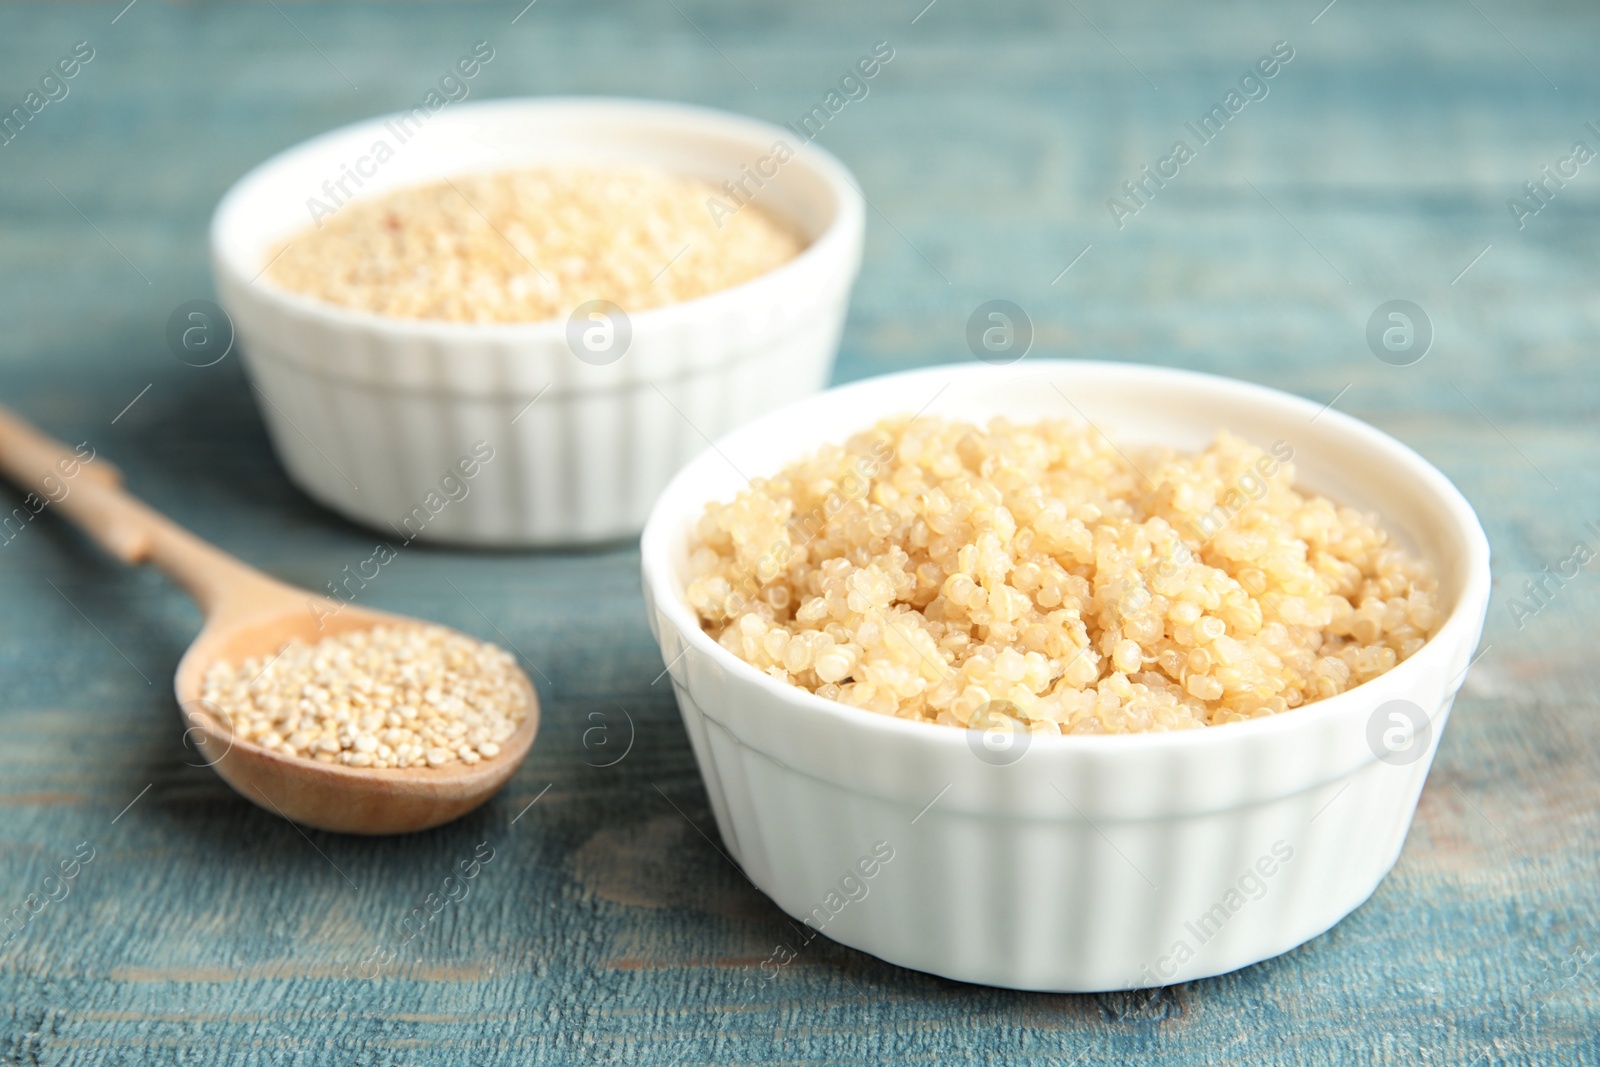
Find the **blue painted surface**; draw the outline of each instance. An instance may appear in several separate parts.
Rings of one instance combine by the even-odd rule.
[[[497,48],[474,94],[610,93],[683,99],[785,121],[810,109],[855,59],[886,39],[896,58],[820,137],[858,173],[875,210],[837,379],[966,358],[965,319],[983,299],[1014,299],[1032,316],[1038,354],[1148,361],[1234,374],[1336,404],[1402,437],[1452,476],[1479,508],[1496,552],[1497,586],[1481,659],[1463,692],[1399,864],[1367,906],[1294,953],[1235,974],[1153,993],[1043,997],[967,987],[907,972],[819,939],[768,983],[746,978],[790,927],[709,845],[710,815],[644,620],[632,547],[573,554],[472,554],[414,548],[388,567],[370,602],[513,642],[540,668],[547,721],[533,756],[501,798],[461,822],[411,839],[373,841],[302,832],[238,800],[184,748],[167,682],[198,616],[158,575],[119,569],[48,513],[0,548],[0,909],[10,912],[85,841],[95,856],[0,954],[0,1061],[26,1063],[388,1064],[793,1062],[1563,1064],[1599,1062],[1596,909],[1600,730],[1593,628],[1600,578],[1585,572],[1519,628],[1509,604],[1529,575],[1567,555],[1600,513],[1596,438],[1600,163],[1588,164],[1519,229],[1505,202],[1582,139],[1600,150],[1600,13],[1584,4],[1311,4],[905,3],[799,5],[540,0],[511,24],[522,5],[135,4],[0,7],[0,101],[8,110],[78,40],[96,54],[0,154],[0,396],[57,435],[94,441],[152,504],[283,578],[313,586],[371,552],[370,536],[311,504],[283,480],[234,359],[202,371],[173,360],[162,337],[169,311],[209,292],[204,227],[218,195],[253,163],[316,132],[414,101],[475,40]],[[1295,58],[1119,230],[1105,204],[1281,40]],[[485,840],[496,850],[467,900],[444,911],[377,982],[351,973],[449,869]],[[1394,297],[1422,304],[1437,330],[1428,358],[1409,368],[1380,363],[1363,340],[1368,315]],[[582,740],[598,713],[620,738],[636,724],[631,754],[609,769]]]

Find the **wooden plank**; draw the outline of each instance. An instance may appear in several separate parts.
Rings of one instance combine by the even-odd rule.
[[[497,48],[476,93],[597,92],[672,97],[784,120],[804,112],[876,40],[891,41],[896,57],[821,139],[856,170],[875,206],[837,379],[965,358],[964,321],[981,300],[1015,299],[1035,320],[1035,353],[1186,365],[1262,381],[1369,418],[1436,461],[1479,507],[1496,552],[1497,585],[1481,660],[1461,697],[1400,863],[1366,907],[1296,952],[1235,974],[1162,991],[1087,997],[1036,996],[964,986],[904,971],[819,939],[769,983],[749,977],[790,927],[706,841],[711,816],[644,620],[632,547],[568,555],[406,551],[371,589],[371,603],[512,641],[540,667],[547,722],[533,756],[503,797],[460,823],[399,842],[303,833],[237,799],[184,747],[167,681],[198,617],[158,576],[118,569],[47,513],[0,550],[0,908],[14,908],[82,841],[96,849],[64,900],[49,904],[0,955],[0,1061],[27,1063],[207,1063],[874,1062],[1389,1064],[1594,1063],[1600,1056],[1595,970],[1600,724],[1592,630],[1600,584],[1587,572],[1519,629],[1508,599],[1599,519],[1594,254],[1600,173],[1588,166],[1519,230],[1504,203],[1600,119],[1595,10],[1581,5],[1335,4],[1295,5],[934,4],[827,6],[625,3],[509,5],[240,5],[195,10],[146,0],[130,8],[9,4],[0,15],[0,103],[14,100],[79,39],[97,50],[70,90],[0,152],[0,382],[5,401],[59,435],[93,441],[153,504],[284,578],[313,586],[369,552],[371,536],[311,504],[282,478],[235,360],[201,371],[174,361],[162,337],[172,307],[209,292],[204,229],[217,196],[251,164],[318,131],[409,102],[475,40]],[[1257,100],[1119,230],[1105,204],[1280,39],[1297,54]],[[450,908],[375,982],[354,972],[451,865],[485,840],[497,851],[467,900]],[[1368,353],[1362,331],[1377,304],[1400,296],[1426,308],[1438,337],[1421,364],[1392,368]],[[598,769],[582,741],[597,714],[621,731],[624,708],[636,732],[628,758]]]

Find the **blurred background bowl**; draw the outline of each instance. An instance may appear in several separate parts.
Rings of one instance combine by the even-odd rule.
[[[411,539],[495,546],[527,546],[604,541],[637,534],[658,491],[706,441],[828,382],[861,254],[865,209],[854,178],[831,154],[774,125],[701,108],[648,101],[548,98],[453,105],[420,120],[406,112],[345,127],[286,151],[247,174],[223,197],[210,231],[218,298],[235,323],[238,341],[276,451],[292,479],[313,498],[355,521]],[[263,272],[282,245],[315,221],[310,202],[338,203],[325,186],[365,163],[357,200],[452,175],[538,165],[652,165],[721,185],[771,154],[778,141],[796,152],[759,191],[758,205],[798,231],[807,246],[796,259],[747,283],[689,301],[627,314],[611,324],[620,350],[581,360],[570,346],[568,320],[488,325],[388,317],[340,307],[277,287]],[[469,455],[483,462],[469,480],[456,467]],[[391,146],[392,159],[370,162],[379,141]]]

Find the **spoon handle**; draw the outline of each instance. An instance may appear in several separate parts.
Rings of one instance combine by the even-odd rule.
[[[71,519],[106,550],[127,564],[150,562],[183,586],[209,617],[226,603],[245,599],[248,594],[272,594],[285,587],[185,530],[121,488],[121,475],[86,442],[73,448],[46,436],[0,404],[0,469],[11,482],[29,491],[21,506],[0,519],[0,536],[8,541],[42,511],[52,507]]]

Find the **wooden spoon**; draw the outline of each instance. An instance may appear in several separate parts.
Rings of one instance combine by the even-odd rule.
[[[470,766],[456,761],[440,767],[377,769],[349,767],[282,755],[234,737],[226,721],[202,705],[203,681],[209,667],[219,660],[235,666],[250,657],[273,658],[292,638],[313,643],[331,635],[380,625],[417,626],[419,620],[357,607],[278,582],[200,539],[120,489],[121,474],[84,445],[78,453],[43,435],[0,405],[0,471],[32,493],[25,506],[34,513],[47,506],[71,518],[108,551],[127,564],[151,562],[188,591],[205,615],[204,627],[178,665],[174,686],[182,716],[214,770],[242,796],[285,818],[330,831],[364,834],[391,834],[418,831],[450,821],[480,805],[502,787],[525,758],[538,729],[539,707],[535,690],[524,672],[515,672],[527,702],[527,714],[497,756]]]

